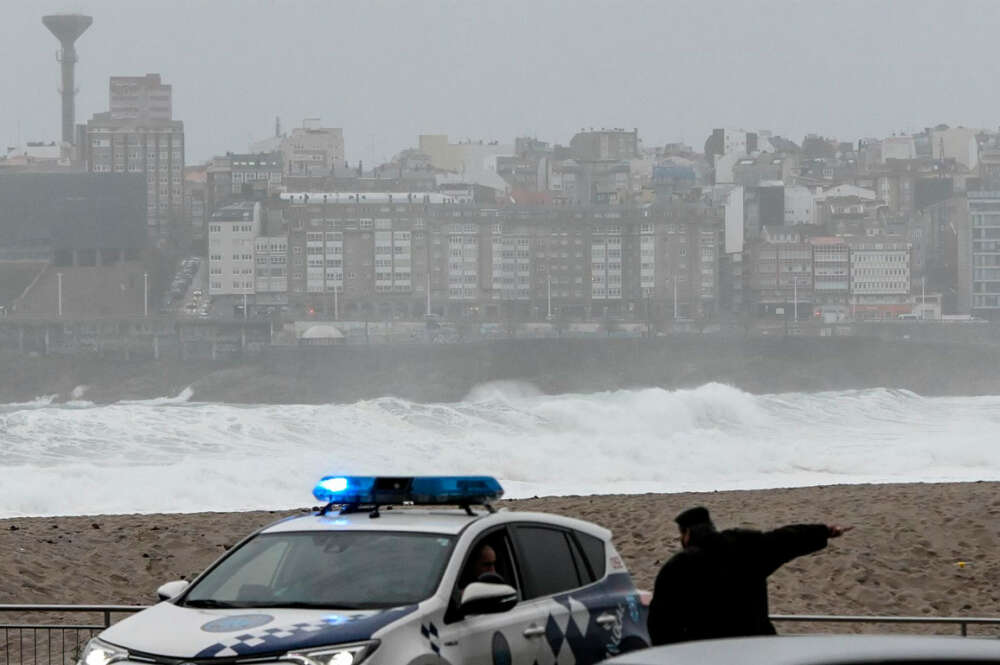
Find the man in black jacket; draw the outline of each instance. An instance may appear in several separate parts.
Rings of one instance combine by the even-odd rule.
[[[713,638],[776,634],[769,619],[767,577],[785,563],[797,557],[823,549],[829,538],[838,537],[853,527],[819,524],[792,525],[765,532],[743,529],[732,529],[718,532],[711,521],[708,510],[703,507],[694,507],[676,517],[684,549],[673,556],[661,569],[656,579],[648,620],[648,629],[653,645]]]

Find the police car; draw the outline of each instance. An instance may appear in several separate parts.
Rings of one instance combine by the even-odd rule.
[[[318,483],[313,495],[326,506],[312,514],[284,519],[249,536],[189,584],[181,580],[164,584],[158,591],[163,602],[115,624],[90,641],[81,655],[79,665],[107,665],[111,663],[217,664],[286,662],[307,665],[553,665],[593,664],[609,656],[648,646],[646,609],[606,529],[587,522],[548,514],[495,510],[491,504],[503,494],[500,484],[491,477],[420,477],[400,478],[327,476]]]

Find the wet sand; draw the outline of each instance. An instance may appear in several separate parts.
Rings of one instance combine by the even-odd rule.
[[[855,529],[820,552],[791,562],[773,575],[769,584],[772,613],[800,614],[1000,616],[1000,483],[983,483],[859,485],[703,493],[552,497],[500,502],[509,510],[538,510],[586,519],[614,530],[614,541],[640,588],[651,589],[658,568],[679,546],[672,516],[693,504],[709,507],[719,528],[739,526],[767,529],[789,523],[819,522],[855,525]],[[148,604],[155,601],[155,588],[166,581],[195,575],[252,530],[296,511],[19,518],[0,520],[0,603]],[[957,632],[957,628],[915,628],[920,632]],[[788,632],[812,627],[784,625],[778,628]],[[824,629],[854,630],[843,625]]]

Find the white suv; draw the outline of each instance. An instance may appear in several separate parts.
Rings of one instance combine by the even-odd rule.
[[[548,514],[492,510],[488,502],[503,493],[498,483],[489,477],[327,478],[313,492],[328,506],[312,514],[280,521],[248,537],[189,584],[181,581],[164,584],[158,592],[167,600],[109,627],[87,645],[79,663],[89,665],[132,662],[173,664],[294,662],[306,665],[410,665],[453,664],[518,665],[591,664],[608,656],[647,646],[646,609],[606,529],[584,521]],[[461,504],[462,509],[390,508],[392,504]],[[484,557],[490,570],[480,575]]]

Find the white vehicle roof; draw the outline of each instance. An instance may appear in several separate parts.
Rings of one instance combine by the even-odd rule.
[[[340,514],[335,509],[322,516],[313,513],[280,521],[263,529],[261,533],[338,530],[355,531],[395,531],[457,535],[474,522],[477,527],[484,528],[505,523],[524,522],[538,522],[577,530],[604,540],[610,540],[612,532],[602,527],[582,520],[546,513],[512,511],[504,509],[492,514],[479,507],[474,516],[470,516],[463,510],[433,510],[399,507],[390,508],[382,506],[376,519],[371,517],[366,509],[347,514]]]

